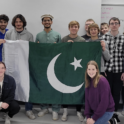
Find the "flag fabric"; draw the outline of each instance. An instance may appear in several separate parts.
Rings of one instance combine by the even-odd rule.
[[[85,75],[86,67],[87,63],[91,60],[95,60],[98,64],[100,68],[101,56],[101,51],[102,51],[101,47],[100,42],[87,42],[65,43],[59,43],[55,44],[49,43],[34,43],[26,41],[6,41],[5,45],[4,43],[4,47],[5,63],[7,68],[6,71],[7,74],[10,75],[15,78],[16,82],[16,88],[15,99],[20,101],[36,103],[57,104],[82,104],[84,103],[85,81]]]

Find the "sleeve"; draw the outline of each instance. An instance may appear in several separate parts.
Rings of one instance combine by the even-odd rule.
[[[107,43],[104,41],[105,43],[105,51],[102,51],[102,54],[105,60],[108,61],[110,60],[111,56],[109,52]]]
[[[91,118],[91,113],[92,115],[89,102],[88,97],[88,92],[86,88],[85,90],[85,109],[84,113],[88,120],[88,118]]]
[[[64,37],[61,39],[61,42],[65,42]]]
[[[37,44],[39,40],[38,39],[38,35],[36,35],[35,43],[36,42]]]
[[[100,94],[99,92],[100,96],[100,102],[97,108],[92,117],[94,121],[95,120],[96,122],[96,120],[102,116],[103,116],[106,111],[109,104],[109,92],[110,88],[108,88],[109,86],[108,82],[105,78],[101,80],[100,81],[98,85],[100,85],[99,87],[100,89],[99,90]]]
[[[29,41],[34,42],[34,39],[32,33],[31,36],[29,40]]]
[[[0,102],[0,109],[1,107],[3,102]]]
[[[12,83],[12,87],[9,93],[9,95],[6,99],[5,98],[3,102],[8,103],[9,104],[13,99],[14,101],[15,94],[16,84],[14,78],[11,78],[10,80]]]
[[[57,44],[58,43],[62,42],[61,41],[61,35],[59,33],[58,38]]]

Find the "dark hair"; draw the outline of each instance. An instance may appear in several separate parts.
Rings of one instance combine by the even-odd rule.
[[[43,23],[43,21],[45,17],[41,19],[42,21]],[[52,19],[53,18],[47,17],[51,19],[52,22]]]
[[[114,17],[113,17],[109,20],[109,24],[110,26],[110,22],[111,20],[118,21],[120,25],[120,20],[118,18]]]
[[[6,66],[4,62],[0,61],[0,64],[3,64],[6,70]]]
[[[7,15],[3,14],[1,15],[0,16],[0,20],[3,20],[7,22],[9,21],[9,17]]]
[[[25,16],[20,15],[22,14],[17,14],[14,18],[13,17],[12,24],[15,28],[15,22],[18,17],[23,23],[23,27],[24,27],[28,24],[27,23],[24,17]]]

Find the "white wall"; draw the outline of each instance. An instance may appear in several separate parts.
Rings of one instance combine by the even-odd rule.
[[[80,27],[79,34],[80,36],[84,34],[85,34],[84,25],[86,20],[90,18],[93,18],[96,22],[96,23],[100,24],[101,20],[101,0],[95,0],[93,3],[92,0],[1,0],[0,5],[1,3],[0,9],[0,13],[2,14],[6,14],[8,15],[10,19],[8,27],[9,29],[12,28],[11,23],[13,17],[17,14],[23,14],[27,21],[27,29],[33,34],[35,38],[36,34],[43,30],[43,27],[41,23],[41,15],[46,14],[50,14],[54,16],[52,28],[56,31],[60,33],[62,37],[68,34],[69,33],[68,28],[69,21],[76,20],[80,23]]]
[[[124,0],[102,0],[102,4],[124,4]]]

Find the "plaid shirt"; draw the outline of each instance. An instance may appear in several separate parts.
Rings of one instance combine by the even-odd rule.
[[[113,37],[109,31],[108,33],[102,36],[105,41],[107,42],[109,50],[111,57],[109,61],[106,61],[105,66],[106,66],[106,70],[110,72],[117,73],[122,72],[123,70],[123,65],[124,51],[123,52],[124,48],[124,36],[119,34],[119,32],[114,38],[114,35]]]

